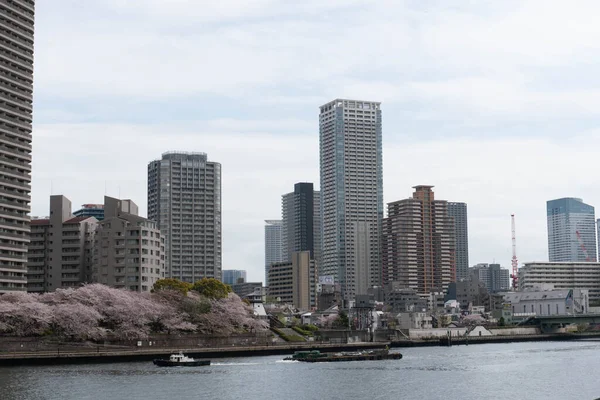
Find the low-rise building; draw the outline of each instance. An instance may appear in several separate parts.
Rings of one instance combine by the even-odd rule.
[[[517,319],[521,317],[584,314],[589,312],[589,295],[588,290],[582,289],[563,289],[561,290],[529,291],[517,292],[508,292],[504,294],[504,300],[512,312],[513,319]]]
[[[428,306],[427,301],[420,296],[415,289],[403,287],[393,283],[391,283],[385,286],[385,290],[384,303],[387,308],[391,309],[391,312],[395,313],[416,311],[421,312],[426,310]]]
[[[466,309],[470,306],[484,306],[488,311],[490,308],[490,296],[483,281],[479,281],[479,274],[472,274],[466,279],[458,282],[454,282],[449,285],[448,292],[446,296],[446,300],[457,300],[460,304],[461,308]]]
[[[433,327],[432,322],[432,317],[424,312],[402,312],[397,315],[398,324],[396,328],[403,329],[430,329]]]
[[[272,263],[268,273],[268,280],[269,284],[268,291],[268,296],[277,298],[279,302],[292,304],[297,308],[303,310],[308,310],[317,306],[317,296],[316,292],[317,276],[317,268],[315,260],[310,258],[310,251],[292,252],[292,262]]]
[[[233,284],[232,287],[233,292],[242,298],[254,293],[258,288],[258,290],[262,289],[262,282],[238,282],[240,283]]]
[[[518,287],[520,291],[531,289],[542,284],[550,284],[556,289],[586,289],[589,293],[589,301],[594,305],[600,305],[600,263],[596,262],[530,262],[525,264],[519,269],[518,276]]]
[[[118,288],[126,288],[133,291],[144,292],[149,292],[158,279],[164,278],[165,272],[164,267],[165,263],[164,242],[161,233],[158,229],[156,223],[138,215],[138,207],[132,200],[122,200],[105,196],[104,203],[105,219],[98,224],[95,240],[92,277],[95,282]]]
[[[79,217],[74,216],[71,211],[71,202],[63,195],[52,195],[50,199],[50,217],[41,219],[32,219],[31,224],[31,233],[27,256],[27,291],[32,292],[49,292],[61,288],[77,287],[91,281],[92,249],[96,227],[98,222],[96,218],[83,216]]]

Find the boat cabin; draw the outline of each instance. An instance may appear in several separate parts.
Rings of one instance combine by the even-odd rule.
[[[193,361],[193,359],[191,359],[181,353],[177,354],[172,354],[170,357],[169,361],[172,362],[186,362]]]

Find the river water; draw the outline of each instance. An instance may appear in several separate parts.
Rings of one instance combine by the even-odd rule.
[[[600,399],[600,342],[592,341],[574,342],[541,342],[399,349],[405,357],[401,360],[331,363],[318,363],[314,364],[282,361],[284,356],[214,359],[212,366],[191,368],[159,368],[148,362],[54,366],[0,367],[0,400],[75,399],[117,399],[133,400],[167,399],[266,399],[454,399],[466,400],[485,399]]]

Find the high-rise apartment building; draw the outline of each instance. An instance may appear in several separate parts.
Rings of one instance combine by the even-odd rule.
[[[149,292],[158,279],[164,278],[164,264],[165,258],[163,241],[161,234],[155,222],[139,216],[137,204],[130,200],[122,200],[105,196],[104,205],[105,219],[99,222],[96,232],[93,255],[92,281],[113,287],[126,289],[139,292]]]
[[[320,275],[332,275],[341,286],[345,300],[351,300],[358,294],[366,294],[369,287],[380,284],[380,260],[379,249],[381,226],[383,215],[382,133],[382,117],[380,103],[376,102],[337,99],[320,107],[319,123],[320,131],[320,181],[322,205],[323,246],[319,271]]]
[[[421,294],[428,294],[433,291],[439,291],[447,288],[448,284],[455,281],[455,234],[454,219],[448,215],[447,201],[434,199],[433,186],[420,185],[414,187],[415,191],[412,198],[388,203],[388,217],[384,219],[382,231],[382,273],[383,283],[400,282],[403,286],[417,290]]]
[[[283,256],[282,224],[282,220],[265,220],[265,286],[268,286],[269,272],[270,268],[273,263],[278,263],[284,261]]]
[[[594,207],[584,203],[581,199],[575,198],[562,198],[547,202],[548,249],[550,262],[594,262],[597,260],[596,251],[596,229],[595,222]]]
[[[596,222],[597,234],[597,238],[598,244],[597,248],[598,254],[597,260],[600,260],[600,220],[599,218]]]
[[[8,1],[4,0],[0,2],[0,33],[2,44],[0,48],[0,293],[11,291],[26,291],[27,249],[30,231],[30,204],[32,121],[34,27],[34,16],[35,0]]]
[[[247,274],[245,270],[223,270],[222,273],[222,282],[225,284],[233,286],[233,285],[237,284],[239,279],[241,279],[242,283],[247,281],[246,280]]]
[[[501,268],[500,264],[490,264],[480,263],[469,269],[470,275],[475,276],[485,285],[488,292],[492,293],[510,290],[510,274],[508,269]]]
[[[467,208],[467,204],[459,202],[448,202],[448,215],[454,218],[456,247],[456,277],[457,281],[467,278],[469,265],[468,242],[468,231]]]
[[[291,261],[291,257],[292,253],[302,251],[309,251],[312,258],[319,264],[321,253],[321,226],[320,203],[320,192],[314,190],[313,183],[298,183],[294,185],[294,192],[289,193],[282,196],[282,225],[283,261]]]
[[[148,166],[148,218],[156,222],[164,236],[166,253],[166,276],[192,283],[205,277],[221,279],[222,246],[221,207],[221,163],[208,161],[206,153],[168,152],[162,155],[162,159],[150,162]]]
[[[31,221],[31,236],[27,255],[28,259],[27,288],[28,292],[49,292],[61,288],[77,287],[84,283],[92,281],[91,277],[93,256],[92,252],[97,224],[97,219],[93,217],[76,217],[71,212],[71,202],[65,197],[61,195],[52,195],[50,199],[50,217],[43,219],[35,219]]]

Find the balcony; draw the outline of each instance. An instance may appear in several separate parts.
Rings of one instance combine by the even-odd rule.
[[[0,184],[18,189],[29,191],[31,190],[31,186],[30,184],[25,182],[21,182],[15,179],[10,179],[0,178]],[[0,154],[0,162],[5,158],[4,156]]]
[[[7,153],[12,155],[23,160],[31,162],[32,158],[31,153],[24,150],[17,149],[6,145],[1,143],[0,144],[0,153]],[[8,170],[7,172],[15,174],[20,172],[16,171],[12,171]],[[20,161],[18,162],[24,162],[22,161],[18,160]]]
[[[9,196],[13,198],[29,202],[31,200],[30,199],[26,193],[22,193],[16,190],[8,190],[8,188],[4,188],[0,186],[0,194],[4,195],[5,196]]]
[[[25,251],[29,248],[25,243],[20,245],[18,244],[14,244],[4,243],[0,242],[0,248],[8,249],[12,249]],[[43,246],[38,246],[30,248],[32,249],[43,249],[46,247],[42,245]]]
[[[28,132],[24,132],[18,129],[0,122],[0,132],[2,132],[8,135],[12,135],[25,140],[27,141],[31,141],[31,130],[28,130]]]
[[[4,199],[0,199],[0,206],[3,206],[10,207],[24,211],[28,213],[30,210],[30,208],[28,204],[24,202],[20,202],[11,200]],[[0,170],[1,172],[4,168],[0,166]]]
[[[17,223],[5,221],[0,221],[0,228],[6,227],[10,227],[23,230],[24,232],[28,232],[29,230],[29,224]],[[2,214],[0,211],[0,216],[1,218]]]
[[[8,276],[0,275],[0,282],[27,282],[27,277],[25,276]]]

